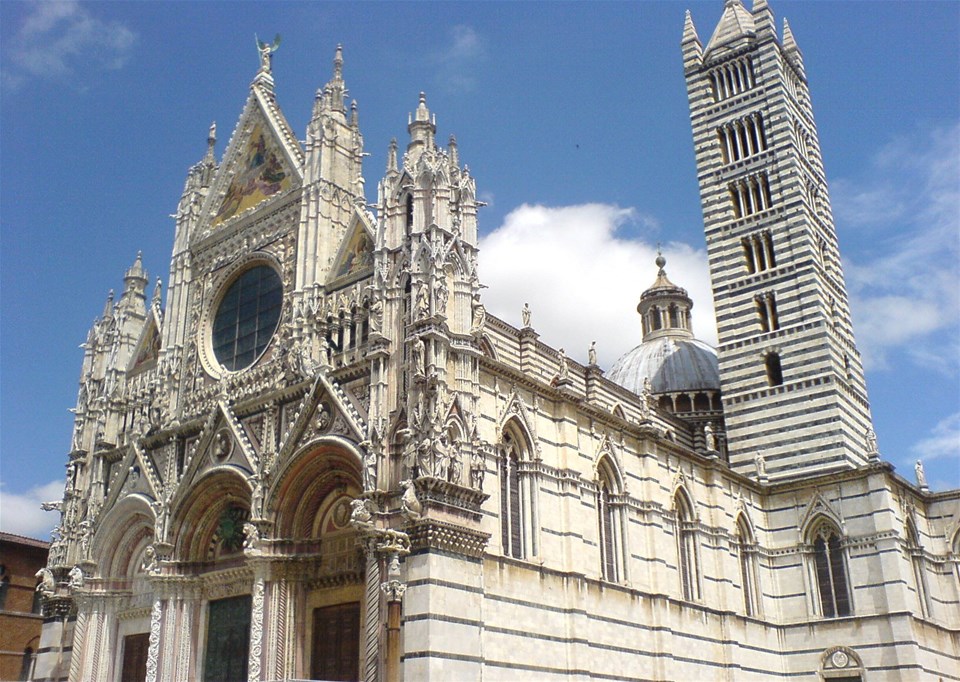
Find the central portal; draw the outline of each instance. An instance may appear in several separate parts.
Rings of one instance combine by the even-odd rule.
[[[329,681],[354,681],[359,679],[360,602],[354,602],[315,609],[313,621],[313,651],[311,667],[311,678]]]
[[[206,650],[204,661],[204,682],[246,682],[249,650],[249,640],[251,605],[251,596],[246,595],[209,602],[209,609]]]

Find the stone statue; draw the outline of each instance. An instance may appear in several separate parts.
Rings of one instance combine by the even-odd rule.
[[[759,451],[755,453],[754,462],[757,472],[758,478],[762,479],[766,477],[765,461],[763,457]]]
[[[925,474],[924,466],[922,460],[918,459],[915,464],[915,472],[918,486],[922,489],[928,489],[928,485]]]
[[[879,454],[877,437],[875,431],[871,428],[867,428],[865,435],[865,442],[868,456],[869,455]]]
[[[485,324],[486,313],[484,305],[480,302],[480,294],[475,294],[472,310],[472,314],[471,333],[477,333],[481,332]]]
[[[563,348],[558,349],[559,367],[558,377],[561,381],[569,379],[569,370],[568,361]]]
[[[588,349],[588,364],[592,366],[597,365],[597,360],[596,341],[592,341]]]
[[[260,552],[261,538],[260,532],[256,525],[249,521],[246,521],[243,526],[243,531],[244,537],[243,546],[244,550],[252,553],[256,553]]]
[[[428,288],[425,283],[421,283],[418,287],[416,301],[416,312],[418,318],[423,318],[429,316],[429,303]]]
[[[370,329],[374,332],[382,332],[383,314],[383,303],[379,296],[374,296],[370,304],[369,315]]]
[[[524,306],[521,312],[522,318],[522,324],[524,328],[529,328],[531,325],[531,310],[528,303],[524,303]]]
[[[350,524],[358,528],[367,528],[372,527],[372,515],[369,504],[369,500],[357,498],[350,501],[351,509]]]
[[[272,54],[276,52],[280,45],[281,38],[280,34],[276,34],[274,41],[272,45],[261,41],[255,36],[255,40],[257,47],[260,60],[260,70],[269,73],[271,69],[272,59]]]
[[[445,275],[441,273],[437,280],[435,291],[435,312],[439,314],[446,314],[446,310],[449,293]]]
[[[70,571],[68,575],[70,588],[74,590],[83,588],[84,582],[84,575],[82,569],[78,566],[74,566]]]
[[[416,337],[411,348],[411,355],[413,362],[414,372],[415,376],[423,376],[425,373],[425,366],[424,347],[420,338]]]
[[[482,449],[476,446],[471,456],[471,466],[470,471],[471,487],[482,492],[486,466]]]
[[[147,546],[144,552],[144,557],[141,566],[143,572],[154,575],[159,572],[159,567],[158,558],[154,547],[152,544]]]
[[[404,489],[401,499],[401,510],[403,514],[412,520],[418,519],[421,514],[422,506],[416,495],[415,486],[413,480],[408,479],[400,482],[400,486]]]
[[[711,453],[717,451],[717,443],[715,433],[712,424],[708,422],[703,428],[706,451]]]
[[[35,590],[39,592],[45,597],[50,597],[54,595],[56,590],[55,582],[53,574],[51,570],[45,567],[38,570],[35,576],[39,581]]]

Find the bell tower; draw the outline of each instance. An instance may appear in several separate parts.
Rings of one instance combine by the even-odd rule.
[[[681,42],[719,339],[718,356],[731,466],[742,473],[753,474],[760,458],[771,481],[856,467],[868,461],[867,435],[871,421],[861,357],[855,343],[837,241],[803,58],[786,20],[780,39],[767,0],[755,0],[750,11],[738,0],[726,0],[721,20],[704,48],[688,11]]]

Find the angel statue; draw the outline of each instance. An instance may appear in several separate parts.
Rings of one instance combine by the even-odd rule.
[[[255,33],[255,41],[257,46],[261,64],[261,71],[270,73],[272,60],[272,54],[278,50],[281,40],[279,32],[275,37],[273,44],[271,45],[265,42],[260,41]]]

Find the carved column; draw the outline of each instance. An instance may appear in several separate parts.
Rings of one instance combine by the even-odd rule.
[[[257,682],[261,676],[261,658],[263,650],[264,630],[264,614],[265,584],[262,564],[255,567],[256,573],[252,589],[252,604],[251,611],[249,657],[248,662],[248,682]]]

